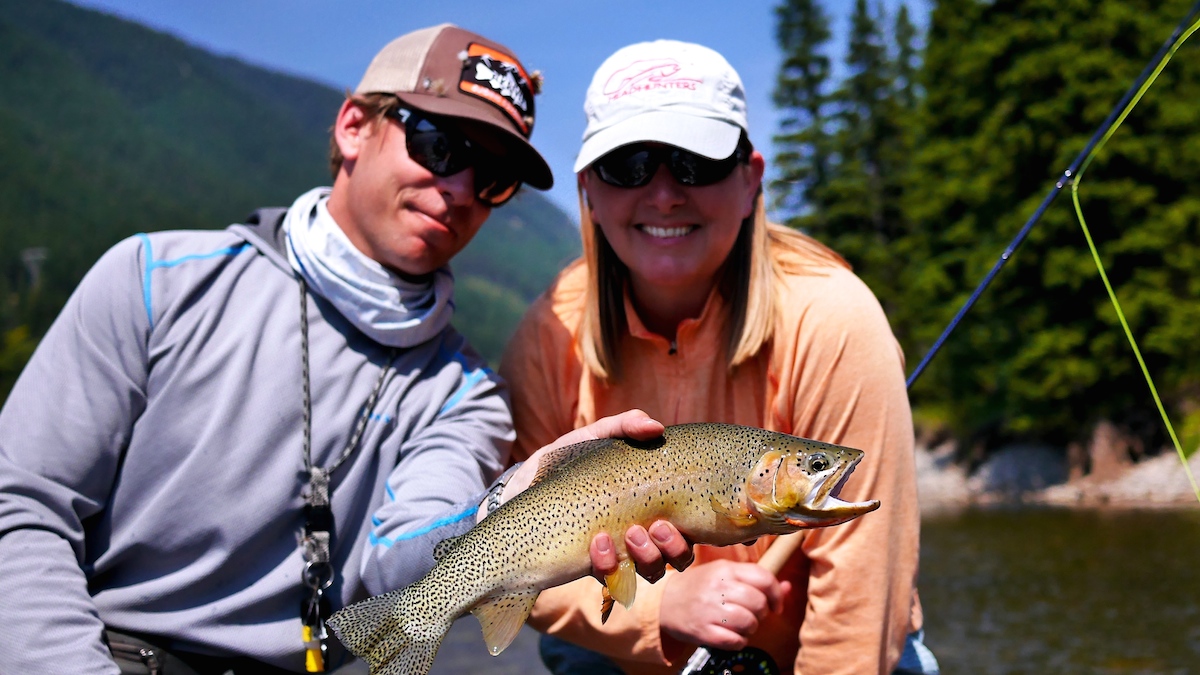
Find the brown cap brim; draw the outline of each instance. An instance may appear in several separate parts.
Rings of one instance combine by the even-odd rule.
[[[511,126],[496,123],[494,117],[485,112],[478,112],[456,100],[439,96],[408,93],[396,93],[397,97],[404,103],[424,112],[448,117],[469,119],[485,125],[497,131],[516,162],[521,180],[533,188],[547,190],[553,186],[553,176],[550,168],[538,151],[520,134],[514,131]]]
[[[457,100],[440,96],[409,93],[396,93],[397,97],[404,103],[424,112],[448,117],[469,119],[478,122],[498,131],[517,164],[521,180],[530,186],[542,190],[549,190],[553,185],[553,176],[550,168],[538,151],[520,134],[514,131],[511,126],[496,123],[494,116],[485,111],[479,112]]]

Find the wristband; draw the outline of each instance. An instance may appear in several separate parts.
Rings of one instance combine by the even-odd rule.
[[[523,463],[519,461],[503,473],[488,489],[485,500],[487,513],[490,514],[498,509],[502,504],[501,500],[502,494],[507,483],[511,476]]]

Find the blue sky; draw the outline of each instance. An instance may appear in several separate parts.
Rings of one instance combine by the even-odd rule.
[[[701,43],[722,53],[740,74],[747,89],[751,139],[759,149],[768,149],[777,123],[770,99],[780,56],[774,40],[773,0],[663,0],[608,0],[584,3],[565,0],[422,0],[73,0],[76,4],[109,12],[169,33],[218,54],[234,56],[251,63],[326,83],[340,90],[353,88],[375,52],[393,38],[414,29],[451,21],[513,48],[526,67],[543,71],[546,86],[537,100],[538,117],[532,141],[548,160],[557,181],[549,196],[574,218],[577,207],[572,166],[584,126],[582,106],[586,88],[596,67],[616,49],[634,42],[664,37]],[[835,47],[843,44],[852,0],[823,0],[833,22]],[[906,0],[914,20],[923,25],[930,0]],[[884,0],[890,14],[902,0]]]

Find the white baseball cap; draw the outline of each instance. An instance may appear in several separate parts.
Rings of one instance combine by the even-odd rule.
[[[629,45],[615,52],[598,69],[588,89],[584,106],[588,124],[583,135],[583,143],[573,169],[578,173],[607,153],[622,146],[639,142],[658,142],[682,148],[711,159],[723,159],[733,155],[742,132],[748,129],[744,88],[738,74],[721,54],[701,45],[671,40],[659,40]]]

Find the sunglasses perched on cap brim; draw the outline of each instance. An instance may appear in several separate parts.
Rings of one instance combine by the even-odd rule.
[[[656,144],[638,143],[617,148],[593,162],[592,167],[599,178],[606,183],[615,187],[632,188],[644,186],[652,180],[660,165],[665,164],[675,180],[684,186],[697,187],[715,184],[727,178],[738,164],[748,163],[751,152],[749,143],[743,136],[733,154],[726,158],[714,160],[677,147]]]
[[[405,126],[406,148],[411,159],[437,176],[448,177],[470,168],[474,168],[474,186],[476,198],[491,207],[501,206],[515,195],[523,181],[501,167],[501,158],[478,147],[450,121],[415,110],[399,107],[385,113]]]

